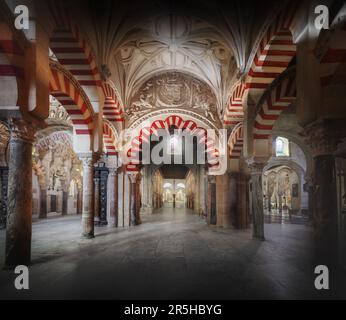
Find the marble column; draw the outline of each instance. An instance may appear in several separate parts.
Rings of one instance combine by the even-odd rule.
[[[139,224],[137,212],[137,187],[137,183],[139,174],[138,172],[136,173],[132,173],[128,174],[130,182],[130,225],[133,226],[137,225]]]
[[[259,160],[254,158],[250,158],[246,161],[250,170],[251,176],[251,183],[252,205],[252,210],[253,232],[253,238],[255,239],[264,240],[264,220],[263,201],[262,178],[263,169],[266,164],[263,160]]]
[[[35,132],[33,127],[26,121],[19,119],[12,119],[9,121],[10,131],[9,154],[9,165],[7,210],[8,214],[7,218],[5,267],[11,267],[19,265],[29,265],[31,258],[32,215],[32,148],[34,140],[34,136]]]
[[[47,206],[47,191],[46,189],[40,188],[40,206],[39,219],[43,219],[47,218],[48,209]]]
[[[68,192],[65,190],[63,190],[62,197],[62,215],[64,216],[68,214]]]
[[[80,188],[78,188],[77,195],[77,208],[76,213],[78,214],[82,214],[82,209],[83,205],[82,200],[82,189]]]
[[[97,225],[99,224],[100,220],[100,180],[98,177],[93,179],[94,183],[94,224]]]
[[[112,226],[114,227],[118,227],[119,222],[118,211],[118,177],[117,168],[109,168],[110,172],[109,177],[109,183],[111,187],[110,190],[109,194],[110,198],[110,214],[112,221]]]
[[[216,214],[217,216],[216,207],[216,180],[215,176],[208,175],[208,180],[208,216],[208,223],[212,225],[216,225],[217,221],[217,219]]]
[[[95,158],[91,155],[86,156],[80,156],[83,163],[83,198],[82,221],[82,238],[89,239],[94,238],[94,193],[93,186],[94,166]]]
[[[7,212],[7,201],[8,181],[8,167],[0,167],[1,181],[1,191],[2,197],[1,201],[0,214],[0,229],[2,229],[6,228]]]

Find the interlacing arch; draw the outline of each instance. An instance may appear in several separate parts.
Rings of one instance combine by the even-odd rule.
[[[127,166],[127,171],[139,171],[140,161],[139,155],[142,150],[142,142],[149,143],[150,141],[150,137],[157,134],[159,130],[169,130],[172,126],[178,130],[180,129],[188,132],[192,135],[198,137],[198,143],[203,143],[206,147],[207,160],[209,165],[210,170],[219,166],[219,150],[216,149],[214,140],[208,137],[207,130],[199,127],[194,121],[189,119],[185,120],[181,117],[177,115],[172,115],[163,120],[157,120],[151,123],[150,127],[145,127],[140,130],[139,135],[134,138],[131,142],[131,146],[127,153],[127,157],[129,158],[130,162]]]
[[[281,113],[289,107],[296,98],[296,75],[295,68],[287,70],[267,91],[259,102],[257,108],[257,112],[254,125],[254,130],[253,132],[254,140],[268,140],[271,136],[275,122],[279,117]]]
[[[116,132],[112,126],[108,121],[104,120],[103,125],[103,138],[104,148],[107,156],[114,156],[118,155],[117,146],[117,141],[118,141]]]
[[[233,129],[228,142],[229,152],[229,157],[231,160],[235,160],[240,159],[243,148],[243,125],[242,123],[238,123]]]
[[[101,79],[94,56],[84,37],[83,38],[78,27],[71,22],[67,8],[63,6],[63,3],[50,1],[49,3],[51,12],[56,28],[52,34],[50,40],[50,48],[58,60],[78,81],[88,96],[94,110],[98,111],[100,108],[100,93],[102,96],[102,83]]]
[[[57,63],[50,61],[50,75],[49,88],[50,94],[58,100],[65,108],[71,118],[75,131],[76,135],[91,135],[93,128],[93,110],[90,101],[79,84],[70,73]]]
[[[103,112],[103,117],[112,123],[117,122],[122,122],[124,121],[123,112],[123,106],[119,95],[113,84],[109,81],[103,83],[103,91],[105,98],[105,100]]]

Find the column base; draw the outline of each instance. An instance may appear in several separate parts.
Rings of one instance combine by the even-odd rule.
[[[94,234],[82,234],[81,238],[84,239],[91,239],[95,238]]]

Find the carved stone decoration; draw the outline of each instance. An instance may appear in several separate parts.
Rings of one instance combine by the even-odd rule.
[[[176,108],[193,110],[197,113],[201,114],[205,117],[210,119],[215,122],[217,118],[216,98],[211,89],[205,83],[190,76],[177,72],[168,72],[154,77],[144,83],[133,97],[132,97],[130,105],[126,112],[131,122],[135,121],[135,120],[154,109],[165,108]]]

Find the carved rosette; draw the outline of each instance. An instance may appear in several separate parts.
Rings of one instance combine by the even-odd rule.
[[[11,118],[8,122],[10,131],[10,143],[14,141],[20,141],[28,143],[33,144],[35,140],[35,127],[30,123],[22,119],[15,119]]]

